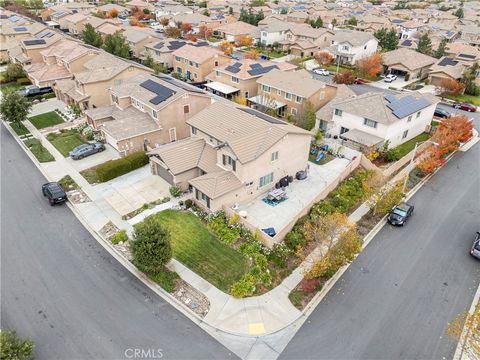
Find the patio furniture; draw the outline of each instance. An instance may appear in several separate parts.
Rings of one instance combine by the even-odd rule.
[[[268,199],[271,200],[279,201],[283,199],[286,195],[286,193],[283,189],[279,188],[281,189],[275,189],[269,192],[267,196]]]
[[[307,172],[302,170],[297,172],[295,177],[296,177],[297,180],[303,180],[307,178]]]
[[[276,234],[276,232],[274,228],[272,227],[268,227],[270,228],[265,228],[261,230],[266,233],[268,235],[272,237],[274,237]]]

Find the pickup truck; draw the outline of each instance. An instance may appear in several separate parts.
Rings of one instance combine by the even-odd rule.
[[[50,87],[42,87],[34,86],[30,86],[21,91],[20,89],[20,94],[25,95],[23,96],[29,97],[38,95],[42,95],[53,92],[52,88]]]

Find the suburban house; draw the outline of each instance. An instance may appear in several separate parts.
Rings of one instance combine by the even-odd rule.
[[[145,45],[151,42],[159,36],[155,36],[149,32],[137,29],[134,29],[130,28],[122,32],[122,34],[126,40],[130,47],[131,51],[131,55],[136,58],[139,58],[141,51],[143,51]]]
[[[350,30],[337,30],[331,41],[331,46],[325,49],[334,56],[334,62],[354,64],[359,60],[363,58],[371,55],[377,52],[378,40],[371,34],[373,33]]]
[[[170,18],[171,17],[180,14],[188,13],[193,14],[193,9],[183,5],[176,3],[174,4],[176,5],[163,5],[159,7],[156,8],[155,13],[156,19],[159,20],[164,17]]]
[[[238,61],[234,60],[214,68],[214,71],[206,77],[207,82],[206,88],[217,95],[228,98],[232,98],[232,96],[240,96],[246,99],[256,96],[258,92],[258,86],[257,81],[260,77],[269,72],[276,69],[284,71],[295,70],[297,66],[287,62],[283,62],[277,63],[269,61],[262,61],[261,63],[256,60],[248,59],[243,59]]]
[[[415,92],[410,92],[397,95],[386,95],[382,93],[368,93],[353,97],[349,97],[344,100],[336,102],[330,109],[333,113],[332,120],[326,131],[327,136],[338,136],[345,141],[348,146],[366,151],[373,147],[381,147],[388,141],[388,147],[394,147],[411,139],[425,131],[430,124],[437,104],[440,100],[432,94]]]
[[[125,3],[124,5],[130,12],[135,9],[137,8],[143,11],[145,9],[151,11],[149,12],[154,12],[156,7],[152,4],[146,1],[140,0],[132,0],[130,1]]]
[[[313,56],[319,50],[329,46],[335,34],[330,30],[323,28],[316,29],[307,24],[292,24],[285,34],[285,40],[280,44],[283,50],[291,50],[291,54],[298,57]]]
[[[140,52],[140,58],[145,59],[149,56],[155,61],[159,63],[163,66],[169,69],[173,68],[173,55],[174,51],[188,44],[195,46],[208,46],[208,42],[199,41],[194,43],[189,41],[165,38],[161,40],[156,40],[148,43],[144,45],[144,50]]]
[[[46,29],[32,37],[26,38],[21,40],[18,45],[8,50],[8,53],[11,61],[19,64],[26,65],[33,63],[43,62],[43,57],[41,53],[42,51],[47,49],[59,42],[65,37],[51,29]]]
[[[35,22],[33,23],[25,23],[21,21],[19,17],[15,16],[11,16],[1,20],[0,35],[0,59],[3,63],[9,60],[8,50],[18,46],[18,42],[23,39],[31,38],[36,34],[41,32],[47,28],[43,25]],[[8,20],[13,18],[14,21]]]
[[[104,16],[108,16],[109,12],[113,10],[115,10],[118,12],[118,16],[120,16],[124,17],[128,16],[130,12],[127,8],[117,4],[111,3],[106,4],[96,7],[97,13],[100,13]]]
[[[286,32],[290,29],[290,24],[279,20],[274,21],[270,22],[266,25],[262,25],[260,31],[260,40],[263,45],[271,45],[275,43],[279,43],[285,40],[286,36]]]
[[[317,80],[313,79],[310,73],[305,70],[291,71],[272,70],[257,80],[257,95],[248,99],[248,105],[256,109],[264,111],[274,111],[279,117],[300,117],[304,115],[311,105],[311,110],[316,111],[333,98],[336,92],[336,87]]]
[[[475,46],[480,46],[480,30],[477,22],[477,24],[475,25],[467,25],[459,26],[458,29],[459,30],[461,34],[460,39],[470,45]]]
[[[443,80],[461,80],[464,72],[467,67],[464,63],[449,57],[443,57],[437,61],[430,69],[428,77],[430,84],[436,86],[442,86]]]
[[[288,176],[295,176],[296,172],[307,169],[308,155],[312,134],[302,129],[254,110],[237,105],[215,102],[186,121],[191,130],[191,138],[186,140],[160,147],[149,152],[152,172],[160,176],[173,185],[179,185],[183,190],[190,189],[194,192],[194,201],[205,210],[213,212],[221,209],[223,205],[230,205],[252,199],[272,189],[276,183]]]
[[[87,122],[100,131],[106,142],[116,149],[122,155],[148,148],[155,148],[161,145],[179,140],[190,136],[190,130],[186,122],[189,118],[208,106],[211,102],[211,98],[202,91],[166,76],[157,77],[150,74],[139,74],[123,82],[113,85],[109,92],[110,105],[85,111]]]
[[[462,62],[470,66],[474,64],[476,61],[480,61],[480,49],[477,47],[465,44],[459,43],[450,43],[446,45],[446,52],[448,56],[453,58],[458,61]]]
[[[64,18],[65,26],[65,30],[66,30],[71,34],[77,35],[82,33],[84,27],[83,23],[87,20],[88,16],[80,13],[73,13],[75,14],[68,15]]]
[[[319,109],[316,113],[316,122],[315,129],[320,129],[324,134],[328,134],[329,129],[334,126],[333,121],[333,116],[336,103],[343,101],[348,98],[355,97],[356,93],[349,87],[343,84],[336,85],[337,90],[335,95],[332,99]]]
[[[215,67],[222,65],[229,61],[231,59],[224,55],[222,51],[205,45],[205,43],[201,43],[197,44],[188,44],[181,47],[173,52],[173,65],[174,71],[179,77],[196,83],[200,83],[206,81],[206,76],[212,72]]]
[[[370,32],[374,32],[386,27],[388,29],[394,27],[387,17],[382,16],[372,15],[362,16],[362,17],[358,18],[356,27],[354,28],[358,31]]]
[[[243,36],[248,36],[252,38],[255,44],[260,38],[260,31],[258,27],[249,24],[241,21],[237,21],[232,23],[223,25],[216,28],[215,31],[217,33],[223,38],[227,41],[233,43],[238,41]]]
[[[53,88],[57,97],[68,105],[78,105],[82,110],[109,105],[110,103],[110,97],[108,89],[116,84],[120,84],[124,81],[138,74],[152,72],[152,70],[134,62],[117,58],[105,52],[101,53],[84,63],[80,71],[73,73],[74,79],[69,79],[59,80],[54,83]]]
[[[419,34],[426,31],[428,27],[427,26],[427,25],[423,23],[418,21],[417,21],[412,20],[401,23],[398,27],[399,27],[400,39],[404,39],[403,40],[407,39],[418,38],[417,34]]]
[[[388,73],[396,74],[404,77],[406,81],[413,78],[423,79],[427,77],[431,66],[438,61],[437,59],[413,50],[405,48],[398,48],[398,49],[384,53],[382,57],[383,65],[383,72],[387,74]]]

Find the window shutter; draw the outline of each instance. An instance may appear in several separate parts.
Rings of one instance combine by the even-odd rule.
[[[222,158],[223,165],[226,165],[227,163],[226,154],[225,156],[223,153]]]
[[[232,167],[233,171],[236,171],[236,162],[234,159],[232,162]]]

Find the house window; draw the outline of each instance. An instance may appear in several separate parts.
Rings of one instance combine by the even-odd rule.
[[[112,94],[111,97],[113,102],[117,104],[118,104],[118,97]]]
[[[277,91],[277,95],[281,96],[282,91],[278,89],[277,89],[276,93]]]
[[[157,111],[153,110],[152,111],[152,117],[155,119],[157,119]]]
[[[287,93],[286,91],[285,95],[285,99],[290,100],[292,99],[292,94],[291,93]]]
[[[193,62],[191,61],[189,61],[189,66],[193,66]]]
[[[340,132],[340,134],[343,134],[349,131],[349,129],[344,127],[341,127]]]
[[[296,96],[295,102],[298,103],[302,103],[302,97],[298,96]]]
[[[264,176],[259,179],[259,187],[262,187],[273,182],[273,173],[270,173]]]
[[[198,63],[194,63],[196,68],[199,68],[199,64]]]
[[[216,60],[214,63],[214,65],[215,67],[219,65],[218,61]]]
[[[262,89],[265,93],[266,92],[270,93],[271,89],[270,87],[266,85],[262,85]]]
[[[411,122],[412,118],[412,115],[408,116],[407,122]]]
[[[117,87],[121,85],[123,81],[124,80],[119,79],[114,81],[114,86]]]
[[[248,100],[249,96],[249,92],[247,91],[245,91],[245,98],[247,98]]]
[[[364,125],[374,128],[377,128],[377,124],[379,124],[375,121],[367,118],[364,118]]]
[[[271,161],[273,161],[278,160],[279,154],[279,153],[277,150],[275,153],[274,151],[271,155]]]
[[[181,61],[181,58],[177,56],[175,56],[175,60],[179,62]]]
[[[215,75],[216,77],[220,77],[220,72],[219,71],[215,71]]]
[[[339,109],[335,109],[335,115],[340,116],[338,117],[342,117],[342,115],[343,111]]]
[[[236,77],[232,76],[231,79],[231,81],[235,83],[239,83],[239,79]]]
[[[170,141],[173,142],[177,140],[176,129],[177,128],[171,128],[170,130],[169,128]]]
[[[367,45],[365,45],[364,47],[365,51],[367,49]]]
[[[197,132],[197,128],[193,127],[191,129],[192,134],[195,135],[196,135],[198,131]]]
[[[419,118],[421,114],[421,111],[420,111],[416,113],[416,118]]]
[[[227,165],[231,167],[233,171],[236,171],[236,161],[229,156],[224,154],[223,153],[222,158],[223,165]]]
[[[291,108],[291,112],[293,115],[297,115],[297,109],[295,108]]]
[[[189,106],[190,105],[184,105],[183,108],[183,112],[184,114],[188,114],[190,109]]]
[[[178,74],[182,74],[182,68],[178,67],[177,68],[177,72]]]
[[[197,73],[194,73],[194,78],[198,78],[198,77]]]
[[[402,139],[405,139],[408,135],[408,130],[406,130],[403,132]]]

